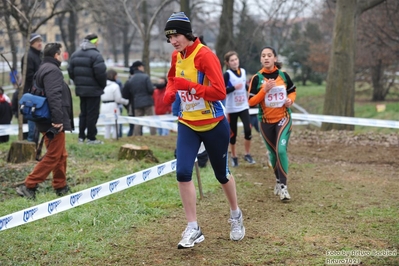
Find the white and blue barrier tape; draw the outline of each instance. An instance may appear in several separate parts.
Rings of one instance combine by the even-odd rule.
[[[176,160],[172,160],[165,163],[131,174],[97,186],[93,187],[47,202],[7,215],[0,217],[0,231],[2,231],[44,218],[79,206],[121,191],[131,187],[151,180],[175,171],[176,167]]]
[[[367,126],[375,127],[394,128],[399,128],[399,121],[391,120],[384,120],[372,119],[360,118],[348,117],[338,116],[322,115],[304,114],[292,113],[292,118],[297,120],[308,121],[315,121],[325,123],[346,124],[350,125]]]
[[[399,129],[399,121],[393,120],[385,120],[361,118],[347,117],[339,116],[319,115],[296,113],[292,113],[293,120],[298,120],[293,124],[298,125],[304,125],[308,123],[312,123],[316,125],[321,125],[321,123],[350,124],[348,125],[368,126],[375,127],[394,128]],[[170,130],[177,131],[176,117],[171,115],[160,115],[158,116],[132,117],[128,116],[119,116],[116,122],[119,124],[135,124],[144,126],[169,129]],[[0,136],[5,135],[18,135],[18,125],[14,124],[10,125],[0,125]],[[115,115],[100,115],[96,126],[111,125],[115,124]],[[28,130],[27,124],[24,124],[23,128],[23,132],[27,132]],[[79,123],[79,119],[75,118],[74,122],[77,126]],[[254,114],[255,111],[250,109],[250,114]]]

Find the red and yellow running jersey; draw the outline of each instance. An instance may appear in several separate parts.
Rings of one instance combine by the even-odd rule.
[[[215,54],[207,47],[201,44],[197,37],[192,46],[188,46],[184,53],[175,51],[172,55],[172,60],[171,67],[168,74],[168,84],[164,99],[164,103],[170,103],[175,100],[180,101],[180,111],[178,117],[180,122],[185,124],[194,130],[199,131],[206,131],[211,129],[216,126],[218,122],[224,118],[224,111],[221,101],[225,98],[226,92],[224,86],[224,82],[219,61]],[[175,90],[173,79],[175,77],[182,77],[196,84],[195,89],[202,92],[203,98],[195,94],[190,94],[190,92],[185,90]],[[179,97],[176,100],[176,93]]]

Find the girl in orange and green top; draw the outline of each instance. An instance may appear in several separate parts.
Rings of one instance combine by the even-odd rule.
[[[263,67],[259,72],[252,77],[249,89],[249,95],[255,95],[249,99],[249,105],[252,106],[259,104],[259,109],[258,118],[260,122],[261,133],[269,153],[270,159],[276,178],[276,185],[273,193],[279,196],[282,201],[289,200],[290,198],[287,187],[288,163],[287,148],[292,126],[292,121],[290,107],[294,103],[296,96],[296,88],[287,73],[280,71],[281,63],[277,61],[277,54],[273,47],[264,47],[261,52],[260,61]]]

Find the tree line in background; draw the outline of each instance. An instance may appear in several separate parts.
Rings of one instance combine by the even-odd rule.
[[[125,67],[129,65],[129,59],[132,49],[141,48],[142,60],[146,65],[146,70],[150,71],[149,61],[156,58],[168,61],[171,54],[161,49],[155,52],[151,50],[151,43],[166,42],[163,30],[166,21],[172,12],[183,10],[190,17],[196,36],[203,35],[207,43],[213,44],[215,51],[223,67],[223,55],[230,50],[236,50],[239,54],[241,65],[250,73],[254,73],[260,69],[259,57],[261,49],[266,45],[273,46],[283,58],[297,85],[305,85],[310,81],[320,84],[327,80],[324,115],[354,116],[354,93],[356,80],[372,86],[373,90],[370,100],[383,102],[393,86],[398,86],[395,82],[396,74],[399,70],[399,20],[395,17],[399,10],[399,0],[322,0],[316,5],[314,1],[302,0],[289,1],[285,0],[265,0],[261,1],[243,0],[222,0],[218,1],[206,0],[117,0],[113,1],[101,0],[50,0],[21,1],[17,0],[1,0],[0,22],[5,26],[13,55],[12,59],[14,67],[17,61],[15,39],[16,34],[21,32],[25,39],[52,18],[56,17],[61,36],[66,49],[70,54],[76,50],[81,40],[77,38],[77,29],[81,26],[83,14],[90,15],[92,25],[101,30],[101,34],[110,48],[108,52],[116,62],[122,54]],[[351,125],[325,124],[322,129],[354,129]],[[49,6],[45,9],[39,8],[45,3]],[[310,10],[306,17],[304,10]]]

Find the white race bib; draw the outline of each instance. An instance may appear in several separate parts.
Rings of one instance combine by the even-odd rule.
[[[188,91],[178,90],[179,98],[180,96],[181,102],[182,110],[185,111],[189,112],[201,110],[205,108],[205,103],[204,99],[198,96],[190,94]]]
[[[274,87],[266,94],[265,99],[266,108],[267,107],[276,108],[281,107],[284,105],[287,98],[287,94],[285,86],[281,85],[279,86]]]
[[[236,90],[233,93],[234,104],[237,108],[245,103],[246,103],[247,99],[247,94],[245,89],[244,88],[240,88],[242,89]]]

